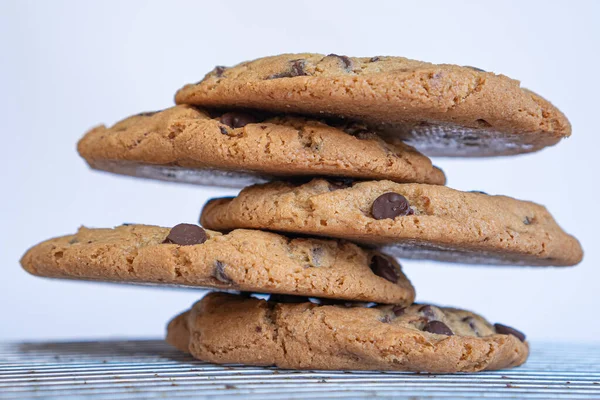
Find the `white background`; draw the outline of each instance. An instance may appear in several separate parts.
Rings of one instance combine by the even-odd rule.
[[[232,65],[244,60],[278,53],[304,51],[362,56],[399,55],[428,61],[471,65],[520,79],[523,85],[544,95],[568,115],[573,125],[573,137],[540,153],[510,158],[434,161],[447,172],[450,187],[500,193],[545,204],[565,229],[579,237],[586,251],[584,262],[572,269],[477,268],[405,261],[405,270],[417,288],[418,299],[474,309],[491,319],[516,326],[535,339],[596,340],[600,334],[598,290],[600,284],[598,183],[600,59],[600,2],[504,1],[387,1],[229,1],[179,1],[0,1],[0,170],[2,174],[0,204],[0,340],[75,339],[109,337],[160,337],[169,318],[199,298],[200,292],[49,280],[28,276],[17,262],[27,247],[53,236],[74,232],[80,224],[99,227],[135,222],[170,226],[180,222],[196,222],[201,206],[208,198],[232,193],[224,190],[150,182],[89,171],[74,149],[77,140],[89,128],[100,123],[111,124],[127,115],[171,106],[174,92],[185,83],[198,81],[216,65]]]

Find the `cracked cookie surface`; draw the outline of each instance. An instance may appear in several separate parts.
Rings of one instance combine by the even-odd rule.
[[[521,86],[519,81],[473,67],[444,64],[434,64],[398,57],[353,57],[303,53],[273,56],[240,63],[232,67],[217,67],[196,84],[188,84],[178,91],[175,98],[178,104],[193,104],[210,107],[242,107],[321,116],[325,115],[363,121],[389,137],[403,140],[430,156],[491,156],[516,154],[536,151],[555,144],[571,134],[571,126],[566,117],[548,101]]]
[[[529,351],[525,337],[521,332],[501,324],[492,325],[479,315],[459,309],[419,304],[408,306],[379,305],[370,307],[335,305],[320,305],[309,302],[283,303],[220,293],[211,293],[195,304],[190,310],[175,317],[167,327],[167,339],[169,343],[201,360],[216,363],[230,363],[265,366],[273,365],[290,369],[390,370],[432,372],[469,372],[500,369],[517,366],[525,362]]]
[[[221,186],[240,187],[269,180],[274,177],[313,175],[348,177],[364,179],[388,179],[400,182],[418,182],[436,184],[445,184],[444,172],[432,165],[431,160],[404,143],[390,144],[362,125],[338,122],[334,124],[297,116],[277,115],[245,111],[205,111],[185,104],[154,113],[144,113],[127,118],[110,127],[100,126],[89,131],[79,142],[78,151],[92,168],[122,174],[162,180]]]
[[[226,230],[238,228],[251,228],[341,238],[377,247],[398,257],[431,259],[444,261],[483,264],[558,266],[576,265],[584,255],[578,240],[563,231],[545,207],[531,202],[473,192],[463,192],[446,187],[420,184],[400,184],[388,181],[371,181],[348,183],[344,186],[334,185],[325,179],[315,179],[307,183],[274,182],[262,185],[255,185],[242,190],[237,197],[211,200],[204,207],[201,217],[202,224],[210,229]]]
[[[409,304],[414,300],[415,291],[396,261],[378,252],[364,249],[345,241],[304,238],[291,238],[273,233],[250,230],[237,230],[225,234],[203,229],[194,225],[181,224],[189,228],[181,230],[145,225],[120,226],[113,229],[90,229],[82,227],[76,234],[48,240],[33,247],[22,257],[21,264],[31,274],[45,277],[186,286],[241,291],[290,294],[372,302]],[[183,245],[177,243],[199,243]]]

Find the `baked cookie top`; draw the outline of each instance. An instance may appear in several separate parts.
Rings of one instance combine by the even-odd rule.
[[[410,282],[402,272],[399,264],[392,258],[378,252],[361,248],[349,242],[306,238],[291,238],[273,233],[251,230],[238,230],[223,234],[189,224],[180,224],[172,228],[143,225],[125,225],[110,229],[90,229],[82,227],[76,234],[48,240],[33,247],[21,259],[22,267],[32,274],[46,277],[184,286],[270,293],[278,293],[372,302],[408,304],[414,302],[415,292]]]
[[[464,310],[420,304],[407,306],[378,306],[354,304],[334,305],[287,299],[270,301],[221,293],[211,293],[194,305],[191,310],[174,318],[168,326],[167,341],[178,348],[204,361],[220,363],[239,363],[251,365],[275,365],[282,368],[311,369],[391,370],[433,372],[468,372],[499,369],[521,365],[528,357],[528,345],[523,334],[513,328],[500,324],[493,325],[477,314]]]
[[[271,178],[309,175],[334,176],[367,179],[388,179],[400,182],[418,182],[444,185],[445,177],[441,170],[433,166],[430,160],[410,146],[398,142],[394,144],[385,141],[363,125],[337,121],[326,122],[292,115],[278,115],[246,111],[208,111],[185,105],[180,105],[161,111],[136,115],[122,120],[111,127],[99,126],[88,132],[79,142],[78,151],[92,168],[111,172],[148,178],[218,186],[243,187],[252,183],[265,182]]]
[[[563,231],[545,207],[531,202],[518,200],[505,196],[493,196],[477,192],[463,192],[446,187],[421,184],[400,184],[388,181],[347,182],[333,184],[325,179],[315,179],[306,183],[278,182],[252,186],[242,190],[237,197],[211,200],[204,207],[201,217],[202,224],[210,229],[226,230],[238,228],[250,228],[342,238],[364,244],[376,246],[398,257],[435,259],[444,261],[483,264],[558,266],[576,265],[582,258],[582,250],[578,241]]]
[[[562,138],[570,136],[572,127],[566,117],[548,101],[521,86],[519,81],[473,67],[444,64],[433,64],[400,57],[356,57],[304,53],[278,55],[244,62],[232,67],[217,67],[196,84],[186,85],[177,92],[175,99],[178,104],[193,104],[210,107],[243,107],[320,116],[324,115],[363,121],[371,127],[392,138],[403,140],[428,155],[445,156],[490,156],[516,154],[535,151],[555,144]]]

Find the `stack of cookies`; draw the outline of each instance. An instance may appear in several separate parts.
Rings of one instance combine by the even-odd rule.
[[[477,192],[464,192],[445,187],[445,176],[425,155],[475,157],[512,155],[540,150],[570,135],[570,123],[553,105],[510,78],[471,67],[431,64],[398,57],[355,58],[335,55],[294,54],[262,58],[229,68],[217,67],[196,84],[187,85],[176,93],[176,106],[162,111],[134,115],[109,128],[102,126],[90,130],[79,143],[78,150],[92,168],[125,175],[189,183],[244,188],[237,197],[210,200],[201,212],[200,223],[163,227],[127,224],[111,229],[80,228],[76,234],[48,240],[28,250],[21,262],[31,274],[48,277],[196,287],[216,289],[168,324],[167,342],[208,362],[275,366],[296,369],[397,370],[439,372],[478,371],[517,366],[527,359],[529,348],[523,333],[504,324],[492,324],[473,312],[415,302],[415,291],[395,257],[479,264],[545,266],[570,266],[580,262],[583,252],[577,240],[563,231],[544,207],[531,202]]]

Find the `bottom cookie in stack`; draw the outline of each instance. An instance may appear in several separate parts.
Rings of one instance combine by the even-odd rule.
[[[248,296],[222,293],[210,293],[187,311],[175,317],[169,324],[167,330],[167,341],[177,348],[207,362],[270,366],[292,369],[355,370],[388,370],[445,373],[503,369],[524,364],[530,349],[523,333],[502,324],[491,324],[477,314],[459,309],[416,304],[405,307],[401,306],[309,300],[301,297],[273,296],[268,301]]]

